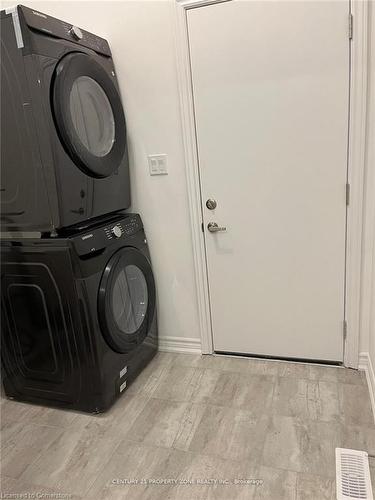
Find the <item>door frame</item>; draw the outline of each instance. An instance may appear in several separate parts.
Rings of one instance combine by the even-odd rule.
[[[368,49],[368,0],[348,0],[353,18],[353,34],[350,44],[351,59],[350,64],[349,113],[348,144],[348,181],[350,185],[350,201],[347,211],[345,315],[347,331],[344,349],[344,366],[358,368],[360,325],[362,248],[365,168],[367,83]],[[210,306],[206,248],[202,228],[202,205],[196,130],[195,121],[187,19],[187,10],[233,0],[174,0],[175,18],[175,30],[176,58],[184,150],[193,251],[201,344],[202,354],[213,354],[213,337]]]

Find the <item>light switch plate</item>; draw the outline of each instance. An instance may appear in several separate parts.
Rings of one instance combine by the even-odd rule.
[[[153,155],[149,155],[148,158],[149,167],[150,175],[164,175],[168,174],[167,163],[167,155],[165,154],[157,154]]]

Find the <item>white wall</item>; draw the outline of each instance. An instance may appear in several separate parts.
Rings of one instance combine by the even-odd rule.
[[[100,35],[109,40],[111,46],[127,119],[131,169],[132,197],[132,210],[140,213],[144,220],[156,277],[159,302],[159,329],[162,336],[200,338],[199,331],[192,248],[184,162],[175,57],[174,26],[174,1],[144,1],[140,0],[115,2],[94,2],[26,1],[21,3],[31,6],[35,9],[72,23]],[[168,153],[169,175],[149,177],[147,155],[154,153]],[[15,2],[2,2],[2,6],[14,5]]]

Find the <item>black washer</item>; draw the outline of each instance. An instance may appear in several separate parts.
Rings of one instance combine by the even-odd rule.
[[[99,223],[74,230],[70,228],[64,235],[53,238],[21,238],[1,241],[2,272],[1,277],[1,346],[2,380],[7,396],[21,401],[93,412],[105,411],[127,388],[157,352],[158,337],[155,301],[155,286],[149,253],[141,219],[137,214],[123,214],[110,217]],[[114,236],[114,227],[118,236]]]

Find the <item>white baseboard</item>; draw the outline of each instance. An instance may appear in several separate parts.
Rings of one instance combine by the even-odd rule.
[[[190,353],[197,354],[201,354],[201,340],[196,338],[179,337],[165,336],[159,336],[159,351],[171,352]]]
[[[374,367],[371,360],[370,356],[368,352],[361,352],[359,355],[359,369],[366,371],[366,377],[370,394],[371,402],[373,411],[374,419],[375,421],[375,374]]]

